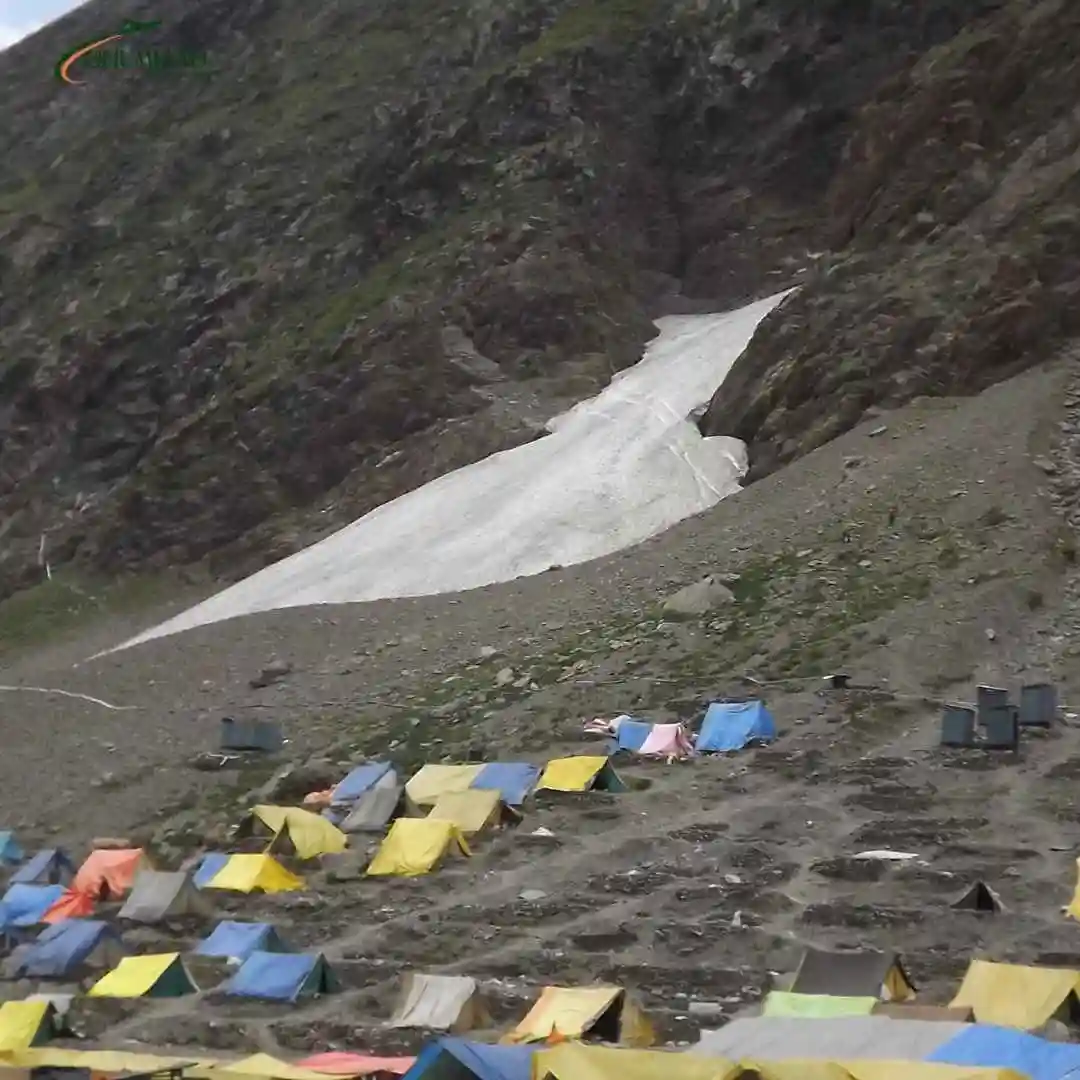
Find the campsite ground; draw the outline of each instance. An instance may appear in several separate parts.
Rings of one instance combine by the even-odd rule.
[[[272,920],[293,943],[322,948],[344,977],[347,992],[297,1009],[187,999],[93,1014],[90,1029],[103,1043],[286,1053],[326,1047],[412,1050],[418,1041],[381,1029],[399,972],[413,968],[484,978],[503,1022],[521,1015],[540,984],[614,979],[637,990],[671,1041],[692,1040],[768,988],[768,972],[790,968],[802,943],[867,945],[901,950],[925,1001],[946,1001],[971,954],[1080,965],[1080,930],[1060,914],[1076,880],[1074,782],[1080,774],[1080,727],[1074,717],[1048,733],[1025,734],[1020,754],[950,753],[936,747],[941,700],[972,698],[977,681],[1012,686],[1050,676],[1068,703],[1080,695],[1080,578],[1073,530],[1080,476],[1080,369],[1068,357],[967,400],[919,401],[900,412],[871,417],[856,430],[656,540],[609,559],[459,596],[278,613],[200,629],[75,667],[71,665],[186,606],[199,592],[191,583],[151,608],[102,599],[112,613],[64,628],[67,605],[47,590],[49,639],[25,645],[38,612],[0,610],[0,642],[27,646],[5,651],[0,682],[87,694],[123,709],[35,691],[1,693],[0,820],[29,844],[62,842],[81,854],[95,835],[132,835],[168,862],[220,840],[273,768],[197,770],[193,756],[214,746],[221,716],[260,715],[283,721],[290,741],[282,760],[305,766],[305,777],[339,776],[362,756],[388,754],[407,771],[432,760],[544,759],[591,748],[582,720],[621,713],[697,722],[712,696],[751,692],[757,678],[781,731],[774,746],[685,763],[619,763],[635,790],[529,804],[523,825],[479,843],[476,856],[410,882],[364,879],[364,849],[334,868],[312,872],[306,894],[221,902],[220,908]],[[734,602],[697,620],[665,621],[659,607],[670,592],[709,573],[736,574]],[[951,911],[948,899],[979,877],[999,891],[1010,910],[994,917]],[[873,847],[919,853],[914,865],[855,862],[850,856]],[[293,665],[288,677],[258,691],[248,684],[273,657]],[[821,676],[837,669],[869,689],[821,692]],[[166,939],[142,931],[133,940],[155,952]],[[543,824],[554,838],[527,836]]]

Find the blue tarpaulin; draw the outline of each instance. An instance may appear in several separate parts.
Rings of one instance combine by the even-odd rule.
[[[1050,1042],[1017,1030],[973,1023],[970,1027],[937,1049],[925,1061],[933,1063],[1008,1068],[1027,1075],[1033,1080],[1080,1080],[1080,1045]]]
[[[474,1043],[455,1037],[442,1037],[426,1044],[402,1080],[420,1080],[434,1066],[443,1054],[447,1054],[466,1068],[478,1080],[530,1080],[534,1048],[527,1046],[494,1045]]]
[[[193,884],[200,889],[205,888],[229,860],[230,856],[224,853],[210,852],[205,855],[192,877]]]
[[[612,752],[623,750],[637,753],[653,730],[652,722],[628,719],[619,724],[616,736],[613,741]]]
[[[221,988],[226,995],[294,1002],[301,998],[334,991],[339,988],[337,980],[322,954],[286,954],[257,951],[251,953],[231,979]]]
[[[2,830],[0,834],[0,861],[12,865],[16,865],[21,862],[24,857],[23,851],[10,830]]]
[[[0,928],[33,926],[39,923],[45,913],[66,891],[62,885],[34,885],[21,883],[11,885],[0,901]]]
[[[331,805],[342,805],[354,802],[378,782],[392,767],[389,762],[374,762],[355,767],[331,792]]]
[[[113,942],[119,950],[121,942],[115,930],[104,921],[73,918],[47,927],[31,945],[19,963],[19,977],[62,977],[75,972],[99,946],[108,941]]]
[[[10,883],[41,884],[69,884],[75,875],[77,868],[65,852],[61,849],[54,848],[39,851],[24,865],[17,870],[10,879]]]
[[[196,955],[245,960],[254,952],[283,953],[290,952],[269,923],[250,923],[228,920],[223,920],[195,950]]]
[[[470,785],[472,789],[495,790],[500,791],[502,801],[509,806],[517,806],[523,803],[535,785],[540,775],[539,767],[526,763],[489,763],[482,768]]]
[[[775,721],[761,701],[750,701],[741,703],[711,703],[707,710],[696,745],[697,752],[721,752],[738,750],[753,742],[771,742],[776,736]]]

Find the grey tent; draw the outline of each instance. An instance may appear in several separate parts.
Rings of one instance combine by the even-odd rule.
[[[391,769],[382,776],[353,803],[350,812],[338,827],[345,833],[370,832],[382,832],[399,811],[403,801],[404,785],[395,771]]]
[[[214,913],[211,905],[195,886],[189,873],[148,871],[144,870],[137,875],[129,897],[119,913],[120,918],[135,922],[152,923],[172,918],[193,917],[210,917]]]
[[[396,1028],[419,1028],[450,1032],[458,1034],[490,1025],[491,1019],[479,992],[478,984],[474,979],[466,977],[415,974],[411,973],[405,975],[399,1000],[388,1026]]]
[[[863,997],[878,997],[887,1001],[902,1001],[913,996],[915,989],[897,954],[865,950],[831,952],[807,947],[791,985],[792,993]]]
[[[1005,906],[997,893],[982,881],[977,881],[955,898],[950,905],[953,909],[996,913],[1006,910]]]
[[[732,1059],[783,1060],[787,1059],[838,1060],[922,1061],[951,1039],[970,1028],[969,1024],[935,1020],[903,1020],[871,1015],[823,1018],[764,1017],[734,1020],[718,1030],[702,1032],[700,1041],[689,1050],[695,1054]]]

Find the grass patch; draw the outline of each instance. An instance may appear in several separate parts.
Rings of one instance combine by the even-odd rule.
[[[526,64],[545,60],[562,53],[579,49],[595,41],[602,41],[615,44],[628,44],[645,32],[657,8],[656,0],[581,0],[576,4],[564,11],[538,39],[523,48],[518,55],[519,62]]]

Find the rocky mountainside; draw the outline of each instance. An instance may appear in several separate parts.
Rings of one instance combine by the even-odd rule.
[[[749,439],[762,463],[789,458],[842,430],[876,401],[979,385],[1042,356],[1075,327],[1076,72],[1069,50],[1080,16],[1067,3],[989,0],[527,0],[329,0],[315,11],[279,0],[160,0],[155,4],[96,0],[0,56],[0,80],[7,103],[0,147],[0,597],[40,579],[42,558],[104,570],[206,561],[219,576],[243,575],[447,470],[534,436],[558,404],[590,394],[637,357],[657,312],[732,304],[807,276],[808,285],[761,334],[704,423]],[[130,39],[127,70],[75,65],[79,86],[55,78],[58,57],[132,19],[161,22]],[[205,53],[205,67],[146,71],[134,61],[151,49]]]

